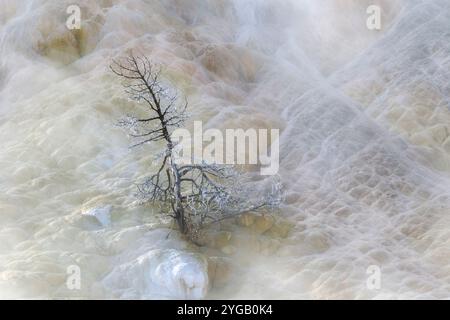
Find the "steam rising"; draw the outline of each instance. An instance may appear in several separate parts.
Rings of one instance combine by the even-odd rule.
[[[206,0],[176,0],[158,1],[126,0],[78,1],[82,11],[82,30],[71,31],[66,28],[66,8],[74,1],[0,0],[0,195],[0,297],[21,298],[81,297],[86,298],[197,298],[201,297],[238,298],[450,298],[449,190],[450,144],[449,134],[450,6],[447,0],[362,0]],[[244,249],[231,256],[235,269],[227,286],[209,292],[205,260],[173,232],[166,240],[171,225],[159,217],[157,208],[138,206],[133,195],[135,182],[148,176],[149,165],[159,148],[150,146],[130,152],[128,138],[113,124],[135,107],[107,68],[112,59],[132,51],[144,53],[165,67],[165,75],[189,97],[191,120],[201,120],[208,128],[280,128],[280,173],[288,195],[280,214],[295,225],[287,239],[277,240],[278,249],[269,256]],[[366,28],[366,7],[375,3],[383,9],[382,31],[371,31]],[[68,291],[66,284],[68,265],[80,265],[82,280],[81,291]],[[111,225],[103,226],[81,212],[111,206]],[[382,285],[379,290],[368,290],[366,269],[372,264],[381,267]]]

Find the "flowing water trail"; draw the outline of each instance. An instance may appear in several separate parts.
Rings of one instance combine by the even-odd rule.
[[[374,298],[450,298],[450,255],[450,140],[449,136],[450,4],[444,0],[346,0],[171,0],[163,1],[121,0],[76,1],[82,12],[81,30],[66,29],[67,7],[75,1],[34,0],[0,0],[0,298]],[[218,252],[198,249],[182,240],[156,208],[136,204],[133,183],[147,176],[158,146],[129,150],[130,141],[115,122],[136,107],[125,95],[119,81],[107,70],[111,60],[132,50],[145,54],[165,67],[165,75],[189,98],[191,120],[202,120],[206,128],[280,128],[280,175],[286,189],[286,200],[279,214],[293,226],[286,239],[261,236],[225,258],[234,268],[222,287],[210,289],[208,265]],[[375,3],[383,9],[383,30],[373,31],[366,29],[367,7]],[[77,265],[81,273],[81,289],[71,291],[67,286],[67,267]],[[377,291],[367,288],[368,269],[371,265],[381,268],[382,285]],[[87,214],[101,210],[111,217],[111,224],[103,225]],[[248,231],[235,227],[232,239],[248,239]]]

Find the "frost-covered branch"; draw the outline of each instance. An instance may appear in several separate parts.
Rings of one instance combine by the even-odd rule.
[[[161,80],[161,68],[153,65],[146,56],[130,56],[112,63],[111,68],[113,73],[125,80],[125,91],[132,100],[146,103],[147,114],[142,118],[130,115],[119,121],[119,125],[128,129],[131,137],[136,140],[133,147],[160,141],[166,141],[166,148],[156,172],[138,186],[140,197],[146,201],[155,202],[168,206],[171,214],[177,222],[181,232],[188,235],[192,240],[204,225],[220,221],[246,212],[260,209],[266,207],[276,207],[281,202],[281,184],[273,184],[272,193],[263,197],[257,201],[249,201],[253,198],[246,191],[238,187],[237,178],[238,174],[233,167],[229,166],[204,163],[187,165],[180,165],[176,163],[177,154],[171,136],[173,130],[183,125],[186,118],[187,101],[181,102],[175,89]]]

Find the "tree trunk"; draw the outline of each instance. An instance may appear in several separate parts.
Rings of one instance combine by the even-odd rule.
[[[185,234],[187,231],[185,218],[184,209],[182,202],[181,177],[180,179],[180,177],[178,169],[176,165],[173,161],[172,157],[170,157],[171,167],[172,174],[174,179],[174,187],[175,205],[174,203],[175,211],[175,216],[181,233]]]

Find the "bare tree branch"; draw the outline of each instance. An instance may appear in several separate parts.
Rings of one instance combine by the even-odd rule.
[[[178,166],[175,161],[176,155],[171,137],[172,130],[183,125],[187,117],[186,112],[189,102],[179,103],[177,91],[169,85],[164,85],[161,79],[161,67],[155,65],[145,56],[136,57],[132,54],[123,59],[114,60],[110,67],[114,74],[124,79],[125,91],[132,100],[139,102],[144,102],[147,106],[148,114],[144,117],[129,116],[119,121],[119,125],[130,130],[130,136],[135,139],[143,139],[136,142],[132,147],[140,146],[145,144],[164,140],[167,144],[163,159],[156,172],[138,186],[139,195],[146,201],[159,202],[170,206],[170,214],[177,222],[181,232],[188,235],[192,239],[203,226],[236,216],[245,212],[278,205],[281,200],[279,184],[272,190],[273,194],[265,197],[256,203],[251,203],[247,194],[241,190],[237,190],[233,185],[238,174],[231,166],[204,163]]]

